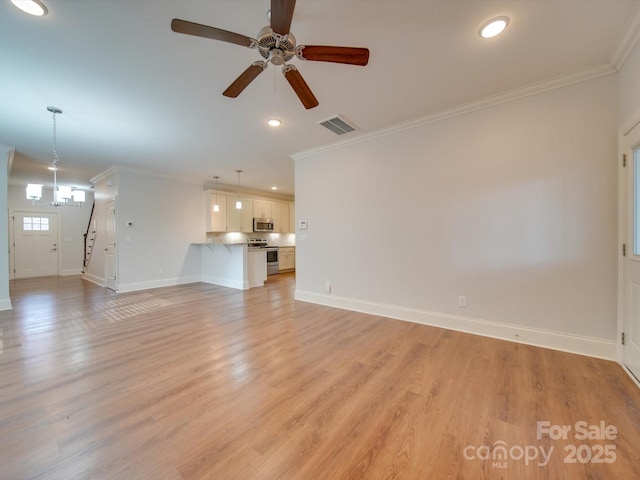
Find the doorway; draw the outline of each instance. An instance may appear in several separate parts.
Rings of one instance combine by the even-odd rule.
[[[105,205],[105,268],[106,286],[112,290],[117,291],[117,272],[116,229],[116,214],[115,205],[116,201],[115,198],[107,201]]]
[[[59,275],[58,232],[58,213],[15,211],[12,217],[13,229],[14,279]]]
[[[625,181],[626,185],[625,206],[626,237],[623,254],[624,274],[623,309],[624,313],[623,326],[623,363],[640,382],[640,122],[624,136],[624,146],[626,158]]]

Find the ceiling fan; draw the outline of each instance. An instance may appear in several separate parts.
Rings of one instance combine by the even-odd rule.
[[[260,29],[256,39],[225,30],[180,19],[173,19],[171,23],[172,31],[236,44],[250,48],[256,48],[265,60],[256,61],[250,66],[223,92],[224,96],[235,98],[271,63],[276,66],[283,66],[281,71],[306,109],[315,108],[319,102],[295,66],[287,63],[294,56],[302,60],[319,61],[364,66],[368,64],[369,50],[365,48],[334,46],[308,45],[296,45],[296,40],[290,29],[296,0],[271,0],[270,24]]]

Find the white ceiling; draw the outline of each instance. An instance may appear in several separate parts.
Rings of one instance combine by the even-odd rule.
[[[222,184],[237,185],[236,169],[242,169],[241,186],[265,191],[276,185],[281,193],[294,194],[294,162],[289,155],[343,139],[315,123],[334,114],[343,114],[360,128],[352,137],[533,83],[608,64],[637,14],[638,0],[298,0],[291,28],[299,43],[369,47],[371,59],[366,67],[293,60],[320,102],[318,108],[305,110],[276,66],[270,66],[237,99],[225,98],[221,93],[249,64],[261,58],[257,51],[228,43],[174,33],[170,29],[171,18],[179,18],[253,36],[267,23],[268,0],[43,0],[50,13],[41,19],[23,14],[7,0],[0,2],[0,144],[17,149],[9,183],[20,186],[35,180],[52,183],[46,167],[52,160],[52,120],[45,108],[52,104],[65,112],[57,119],[60,183],[89,186],[89,178],[115,165],[163,173],[203,183],[218,175]],[[512,20],[502,36],[488,40],[479,37],[478,28],[487,18],[507,14]],[[276,116],[284,123],[278,130],[266,126],[266,119]]]

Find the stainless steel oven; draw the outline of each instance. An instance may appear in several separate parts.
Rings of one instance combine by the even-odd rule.
[[[279,272],[278,247],[266,247],[266,255],[267,271],[267,275],[278,274]]]

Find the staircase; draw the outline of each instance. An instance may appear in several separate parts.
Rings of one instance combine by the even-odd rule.
[[[84,252],[83,269],[83,273],[86,273],[87,267],[88,267],[95,242],[95,240],[97,233],[95,228],[92,228],[93,218],[95,206],[95,201],[94,201],[91,212],[86,232],[84,235]]]

